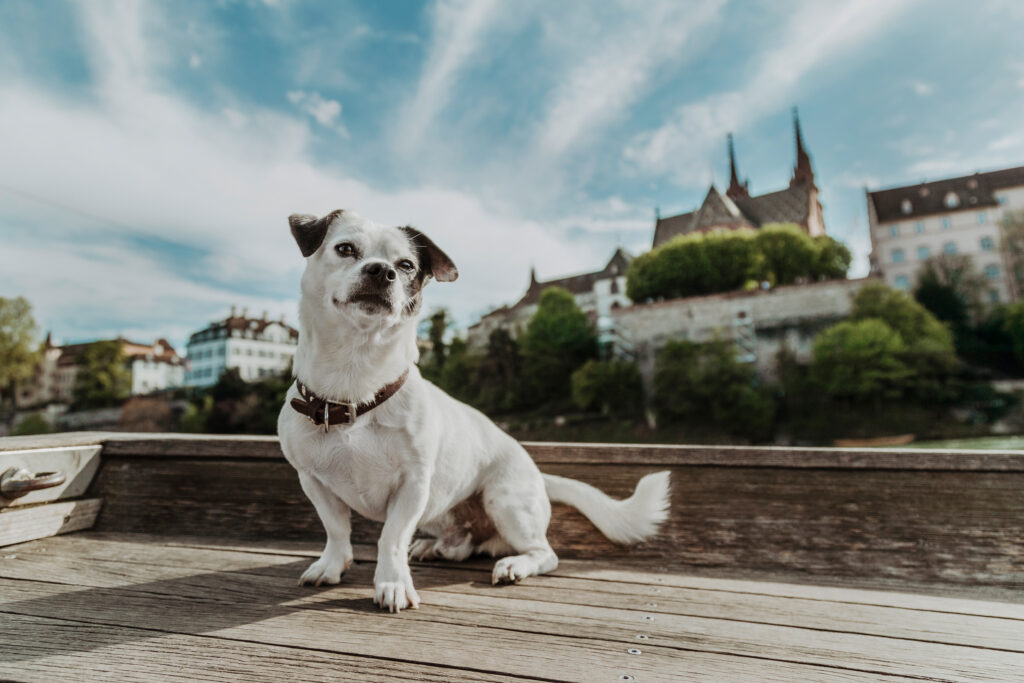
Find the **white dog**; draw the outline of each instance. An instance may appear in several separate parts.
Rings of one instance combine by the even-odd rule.
[[[430,239],[415,229],[382,226],[340,209],[325,216],[294,215],[289,218],[292,233],[307,261],[301,282],[300,335],[294,365],[297,381],[291,388],[277,422],[282,448],[326,529],[327,541],[322,554],[302,575],[299,584],[336,584],[352,561],[350,510],[383,523],[374,582],[376,604],[392,611],[418,607],[419,599],[410,575],[408,556],[461,561],[476,551],[505,556],[493,567],[493,582],[513,582],[557,568],[557,558],[546,538],[551,500],[578,507],[608,538],[621,543],[635,543],[651,536],[668,514],[668,471],[644,476],[631,498],[619,502],[583,482],[542,474],[524,449],[480,412],[454,399],[420,376],[417,367],[416,327],[423,286],[429,277],[445,283],[457,279],[456,265]],[[412,543],[417,528],[432,537]]]

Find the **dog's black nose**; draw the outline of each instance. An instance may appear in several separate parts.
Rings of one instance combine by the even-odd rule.
[[[378,262],[374,262],[364,266],[363,271],[368,277],[376,279],[383,282],[384,281],[390,282],[395,280],[397,276],[397,272],[390,266],[384,263]]]

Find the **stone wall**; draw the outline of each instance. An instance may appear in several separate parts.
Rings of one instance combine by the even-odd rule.
[[[652,377],[655,352],[669,340],[682,339],[698,342],[708,341],[716,337],[731,339],[747,334],[751,335],[753,359],[761,376],[774,377],[778,352],[784,345],[803,361],[809,361],[814,337],[824,328],[848,316],[852,306],[852,297],[869,279],[831,281],[779,287],[768,290],[742,291],[699,297],[676,299],[615,309],[610,315],[618,333],[632,344],[645,378]]]

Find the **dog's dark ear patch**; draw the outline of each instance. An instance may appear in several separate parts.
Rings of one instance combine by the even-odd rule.
[[[308,257],[315,253],[323,242],[330,224],[335,217],[341,214],[342,210],[336,210],[321,218],[307,214],[293,214],[288,218],[292,234],[298,245],[303,256]]]
[[[452,260],[429,238],[417,229],[410,227],[403,227],[402,229],[409,238],[417,250],[421,273],[431,276],[440,282],[448,282],[455,281],[458,277],[458,271]]]

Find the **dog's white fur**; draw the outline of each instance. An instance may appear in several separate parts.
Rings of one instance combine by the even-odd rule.
[[[377,390],[409,371],[408,380],[394,396],[349,425],[335,426],[326,432],[288,405],[299,394],[293,384],[279,417],[278,429],[285,458],[297,469],[302,488],[313,503],[328,535],[322,556],[303,573],[299,583],[336,584],[353,559],[350,537],[350,510],[383,523],[375,578],[375,603],[394,612],[420,603],[411,578],[407,556],[461,560],[476,551],[505,556],[494,565],[493,582],[514,582],[555,569],[558,561],[546,538],[551,500],[577,506],[608,538],[627,544],[650,537],[668,514],[668,471],[644,476],[631,498],[618,502],[585,483],[541,473],[524,449],[480,412],[452,398],[422,377],[417,368],[416,332],[419,290],[405,260],[422,269],[433,265],[435,278],[454,279],[458,274],[443,252],[431,253],[406,230],[379,225],[344,210],[319,220],[328,222],[321,244],[302,246],[310,253],[301,282],[300,335],[294,366],[295,375],[317,395],[335,401],[369,402]],[[398,277],[382,291],[391,306],[352,299],[367,286],[364,268],[371,262],[394,267]],[[478,493],[495,532],[488,539],[474,543],[466,522],[452,508]],[[315,216],[292,216],[293,233],[311,223]],[[342,242],[355,246],[355,255],[342,256],[337,249]],[[433,537],[412,542],[417,528]]]

